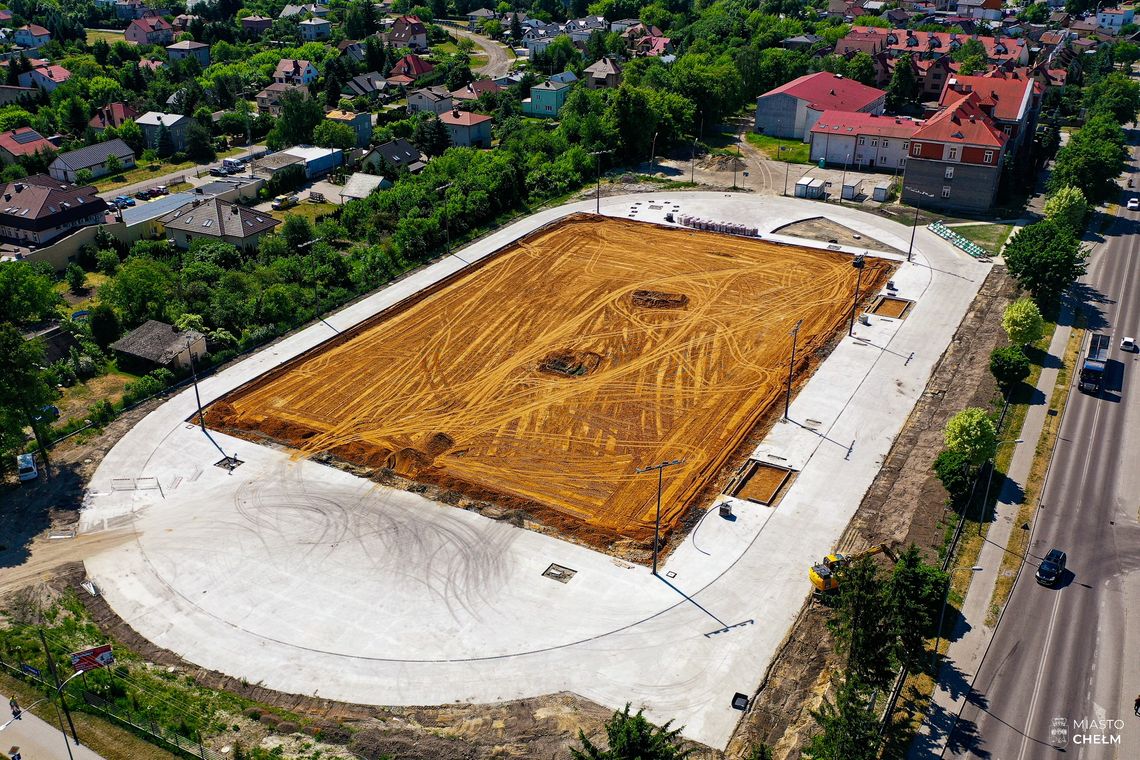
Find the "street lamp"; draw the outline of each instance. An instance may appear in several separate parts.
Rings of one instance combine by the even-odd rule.
[[[436,193],[443,193],[443,217],[445,232],[445,252],[450,255],[450,247],[449,230],[447,210],[446,194],[444,192],[454,184],[452,183],[447,183],[436,188]]]
[[[790,161],[785,160],[786,169],[785,170],[785,176],[782,195],[786,197],[786,192],[790,167]],[[780,158],[785,150],[789,150],[788,146],[778,145],[778,159]]]
[[[994,467],[993,459],[991,458],[989,465],[989,472],[987,478],[987,484],[984,493],[983,499],[979,507],[978,518],[978,535],[980,536],[982,532],[981,524],[984,517],[984,511],[988,500]],[[1021,439],[998,441],[995,445],[995,456],[997,447],[1008,444],[1018,444],[1024,441]]]
[[[952,577],[956,572],[968,570],[972,572],[976,572],[984,569],[980,566],[975,566],[968,568],[961,567],[952,569],[948,574],[945,586],[944,596],[938,626],[936,632],[936,640],[933,651],[932,656],[931,670],[936,684],[937,684],[937,673],[935,669],[936,662],[941,639],[941,631],[944,623],[944,619]]]
[[[0,731],[3,731],[16,721],[21,719],[20,715],[25,711],[29,710],[37,705],[50,699],[50,697],[44,697],[34,702],[26,708],[21,709],[17,707],[15,716],[3,724],[0,724]],[[56,695],[59,696],[62,703],[62,691],[65,685],[76,677],[83,675],[87,671],[79,670],[60,683],[56,690]],[[60,719],[61,727],[61,733],[65,741],[65,745],[67,749],[68,757],[74,759],[70,743],[67,738],[66,732],[63,730],[62,719]],[[79,744],[77,737],[74,743]]]
[[[865,265],[865,254],[860,254],[853,256],[852,265],[857,271],[857,278],[850,317],[849,336],[853,337],[853,330],[856,310],[859,298],[859,291],[861,283],[861,275]]]
[[[187,349],[194,388],[200,426],[203,431],[206,429],[199,391],[197,374],[196,373],[196,366],[194,360],[191,340],[187,337]]]
[[[47,696],[34,702],[26,708],[21,708],[17,707],[13,709],[15,713],[13,717],[6,722],[0,725],[0,731],[4,730],[16,721],[21,719],[22,712],[30,710],[39,704],[49,699]]]
[[[703,112],[702,112],[698,131],[694,134],[693,139],[691,157],[691,183],[695,185],[695,155],[698,138],[703,135]]]
[[[840,195],[839,200],[841,202],[843,198],[843,191],[845,184],[846,172],[848,168],[851,156],[851,153],[847,153],[845,158],[844,169],[842,174]]]
[[[677,459],[635,469],[637,474],[641,474],[651,471],[656,470],[659,476],[658,481],[654,539],[653,550],[653,559],[652,574],[656,577],[658,568],[659,542],[659,529],[663,480],[663,472],[665,468],[683,463],[684,459]]]
[[[910,239],[910,243],[908,247],[907,262],[911,262],[912,258],[912,254],[919,211],[919,204],[916,199],[915,206],[915,211],[912,226],[912,233]],[[920,196],[934,198],[933,194],[922,191],[912,187],[904,186],[904,191],[908,191]]]
[[[803,320],[800,318],[790,332],[792,339],[792,348],[790,360],[786,393],[784,417],[786,421],[789,417],[790,399],[791,393],[795,358],[798,333],[802,325]]]
[[[652,175],[655,155],[655,145],[659,132],[655,132],[651,145],[651,150],[649,160],[649,174]]]
[[[596,201],[596,214],[600,215],[600,155],[613,153],[615,151],[611,149],[612,150],[606,150],[594,151],[588,155],[594,156],[596,160],[597,178]]]

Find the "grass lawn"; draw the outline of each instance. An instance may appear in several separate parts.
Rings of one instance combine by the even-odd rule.
[[[195,163],[187,161],[179,164],[163,163],[142,165],[116,176],[100,178],[93,183],[100,192],[111,190],[156,178],[174,172],[183,171],[189,174],[196,167]],[[151,166],[157,167],[152,169]]]
[[[72,294],[66,281],[62,281],[55,284],[54,289],[65,301],[69,312],[92,309],[98,302],[98,289],[109,280],[107,276],[98,272],[87,272],[84,290],[78,294]]]
[[[90,46],[100,39],[106,41],[109,45],[113,45],[117,41],[124,41],[124,36],[122,32],[114,31],[86,30],[86,44]]]
[[[1013,229],[1013,225],[991,224],[978,224],[974,225],[957,226],[950,229],[970,240],[995,255],[1000,253],[1001,248],[1009,237]]]
[[[315,224],[319,217],[325,216],[335,212],[340,207],[331,203],[314,203],[303,199],[298,205],[283,211],[271,211],[270,215],[283,221],[288,216],[298,216],[307,219],[310,223]]]
[[[746,135],[747,141],[766,155],[770,159],[795,163],[810,164],[810,145],[797,140],[776,138],[749,131]]]
[[[57,426],[65,425],[70,419],[86,416],[89,407],[97,401],[104,400],[113,403],[121,400],[127,383],[135,381],[138,377],[128,373],[113,370],[105,374],[63,390],[62,398],[56,404],[60,410],[60,417]]]
[[[432,52],[451,55],[459,52],[458,45],[454,42],[446,42],[432,45]]]

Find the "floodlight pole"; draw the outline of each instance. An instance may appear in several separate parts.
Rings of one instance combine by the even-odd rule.
[[[655,148],[656,140],[658,136],[659,132],[655,132],[651,145],[651,150],[649,160],[649,175],[652,176],[655,156]]]
[[[450,255],[450,246],[449,229],[447,211],[446,196],[444,193],[443,198],[443,216],[445,232],[445,252]],[[441,193],[452,186],[453,183],[447,183],[436,188],[436,193]]]
[[[907,259],[908,263],[912,261],[912,254],[920,207],[920,202],[916,196],[915,202],[913,222],[912,223],[912,231],[908,248]],[[908,191],[913,193],[917,196],[932,198],[935,196],[912,187],[908,187],[904,185],[903,190],[904,192]]]
[[[802,325],[803,320],[800,318],[792,329],[790,333],[792,337],[792,348],[789,366],[788,379],[786,393],[784,419],[789,419],[790,400],[792,385],[798,332]]]
[[[856,310],[859,298],[859,293],[861,282],[861,275],[865,265],[865,254],[857,254],[852,261],[852,265],[857,271],[857,279],[851,311],[850,317],[849,336],[853,337],[853,330]]]
[[[594,156],[596,160],[597,181],[596,188],[596,214],[600,216],[600,156],[604,154],[611,154],[615,151],[611,149],[609,150],[601,150],[592,152],[588,155]]]
[[[192,342],[188,337],[187,342],[187,351],[191,370],[200,426],[203,431],[206,429],[198,385],[198,383],[192,348]]]
[[[785,175],[782,196],[786,197],[787,193],[786,194],[788,180],[790,169],[790,161],[785,160],[786,169],[785,170]],[[787,150],[786,146],[780,145],[778,148],[778,156],[782,156],[782,153]]]
[[[840,204],[843,198],[842,195],[845,184],[846,172],[848,168],[851,156],[851,154],[847,153],[845,158],[844,169],[842,174],[841,185],[841,189],[839,197]]]
[[[60,703],[62,707],[76,745],[80,744],[71,715],[67,707],[62,690],[67,681],[61,683],[59,677],[54,658],[49,650],[42,626],[38,631],[50,672],[56,685],[56,691],[60,698]],[[65,740],[69,758],[74,759],[70,744],[67,740],[66,732],[64,728],[62,719],[60,719],[60,728]],[[57,718],[59,717],[57,709]]]
[[[639,474],[655,470],[658,472],[658,483],[656,509],[652,573],[654,576],[658,575],[659,537],[659,532],[661,505],[662,490],[663,486],[663,472],[665,468],[683,463],[684,459],[674,459],[676,460],[667,461],[637,469],[635,471]]]

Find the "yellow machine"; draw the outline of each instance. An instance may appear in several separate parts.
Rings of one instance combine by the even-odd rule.
[[[809,577],[814,587],[821,592],[830,592],[838,589],[843,570],[850,563],[864,557],[884,553],[893,560],[897,562],[897,558],[892,550],[886,545],[879,545],[858,553],[849,555],[838,553],[829,554],[819,564],[813,565],[809,572]]]

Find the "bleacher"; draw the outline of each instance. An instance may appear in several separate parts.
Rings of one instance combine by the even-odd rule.
[[[988,251],[972,241],[960,235],[945,225],[940,220],[927,225],[929,229],[940,237],[946,240],[975,258],[984,259],[988,259],[992,254]]]

